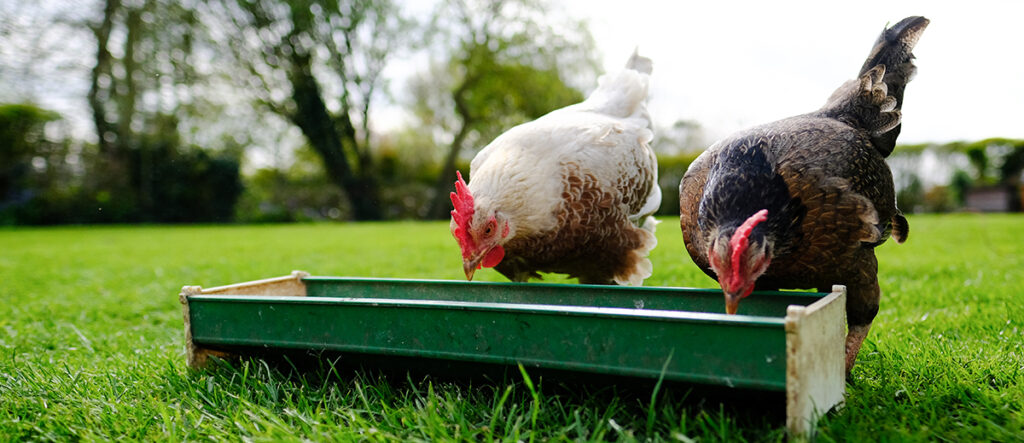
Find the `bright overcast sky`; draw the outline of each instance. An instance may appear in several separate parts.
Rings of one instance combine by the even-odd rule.
[[[620,68],[635,48],[655,61],[649,108],[658,125],[667,126],[682,118],[702,123],[712,138],[718,138],[738,129],[817,109],[841,82],[853,78],[883,27],[910,15],[923,15],[932,21],[915,49],[919,73],[906,90],[901,143],[943,142],[997,137],[1024,138],[1024,29],[1019,22],[1024,15],[1024,1],[975,0],[968,2],[861,0],[850,2],[808,1],[736,1],[568,0],[558,3],[572,15],[588,20],[606,71]],[[404,77],[423,68],[424,57],[413,57],[390,68],[396,91],[405,88]],[[53,106],[88,129],[84,99],[63,100]],[[401,122],[408,115],[396,105],[380,106],[375,114],[385,128]],[[429,14],[432,3],[411,2],[410,7]]]
[[[667,125],[679,119],[699,120],[715,137],[745,127],[818,109],[837,86],[855,76],[882,28],[909,15],[923,15],[932,21],[914,51],[919,73],[906,89],[901,143],[941,142],[999,137],[1024,138],[1024,30],[1019,21],[1024,17],[1024,2],[998,1],[947,2],[929,1],[780,2],[770,1],[704,1],[700,2],[571,0],[563,5],[575,15],[589,17],[591,30],[604,59],[605,70],[621,67],[635,47],[655,61],[649,109],[659,124]]]

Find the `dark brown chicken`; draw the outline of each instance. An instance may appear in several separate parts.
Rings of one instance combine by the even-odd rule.
[[[900,244],[907,238],[909,226],[895,204],[893,176],[884,159],[893,151],[900,127],[904,88],[915,72],[911,51],[930,21],[922,17],[909,17],[882,32],[855,80],[850,80],[836,90],[821,109],[736,133],[712,145],[690,165],[680,185],[681,225],[686,248],[695,263],[708,275],[717,279],[724,292],[727,313],[736,313],[741,298],[748,296],[753,289],[814,288],[828,292],[835,283],[848,286],[847,311],[846,367],[849,372],[878,310],[880,294],[874,248],[891,236]]]

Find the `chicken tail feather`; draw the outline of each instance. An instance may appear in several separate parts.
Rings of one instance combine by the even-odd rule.
[[[912,51],[929,23],[929,19],[919,16],[912,16],[904,19],[894,25],[883,30],[876,41],[869,55],[860,70],[858,76],[863,75],[876,66],[885,65],[889,71],[886,81],[887,85],[891,88],[901,83],[905,85],[913,74],[914,67],[912,62],[914,58]],[[906,66],[904,71],[895,68]]]
[[[823,114],[864,129],[870,133],[872,144],[886,158],[893,150],[901,130],[901,112],[905,87],[916,71],[912,51],[930,21],[924,17],[914,16],[904,19],[892,26],[883,30],[858,74],[858,78],[847,82],[835,91],[821,110]]]
[[[915,74],[916,68],[913,62],[914,57],[912,51],[929,23],[929,19],[919,16],[912,16],[904,19],[892,26],[882,31],[860,71],[859,75],[863,76],[869,71],[879,65],[885,66],[885,74],[882,80],[887,87],[888,95],[895,99],[894,111],[900,111],[903,103],[904,90]],[[884,156],[888,156],[895,147],[896,141],[902,127],[898,123],[892,128],[872,136],[872,142]]]
[[[653,64],[651,59],[639,55],[637,47],[627,63],[625,68],[647,74],[652,74]]]
[[[906,218],[900,213],[896,213],[892,219],[892,229],[891,236],[897,243],[902,244],[908,238],[909,232],[909,224]]]
[[[627,253],[630,255],[629,261],[633,263],[622,273],[614,276],[613,280],[616,284],[632,286],[641,286],[644,280],[650,277],[653,272],[653,265],[648,256],[658,243],[655,234],[656,226],[659,222],[653,217],[647,217],[642,225],[637,228],[633,228],[633,232],[638,236],[639,244],[637,248]]]
[[[648,95],[649,76],[652,71],[652,61],[634,52],[626,64],[625,69],[603,75],[598,80],[598,87],[581,103],[563,109],[566,110],[595,112],[618,118],[631,120],[634,124],[646,128],[651,128],[650,118],[646,108],[646,102]]]

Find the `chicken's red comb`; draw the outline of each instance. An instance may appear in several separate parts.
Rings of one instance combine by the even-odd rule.
[[[473,241],[470,235],[468,235],[468,229],[474,213],[474,201],[465,181],[463,179],[460,172],[456,170],[457,178],[455,185],[456,191],[449,194],[454,208],[451,212],[452,219],[455,221],[456,227],[453,234],[463,247],[464,253],[467,249],[466,246],[473,246]]]
[[[756,225],[766,220],[768,213],[767,209],[762,209],[750,217],[738,227],[732,236],[729,243],[731,252],[731,271],[733,280],[742,279],[740,272],[741,261],[743,253],[747,248],[749,244],[749,236]],[[736,284],[732,287],[738,287],[740,282],[735,282]]]

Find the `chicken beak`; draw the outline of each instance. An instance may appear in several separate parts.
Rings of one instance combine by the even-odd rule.
[[[464,260],[464,270],[466,277],[468,281],[472,281],[473,277],[478,266],[479,260]]]
[[[730,315],[734,315],[738,311],[738,307],[740,300],[743,297],[738,294],[731,294],[727,292],[725,294],[726,309],[726,313]]]
[[[476,270],[485,267],[494,267],[501,261],[505,253],[503,248],[499,245],[493,245],[488,248],[480,250],[468,258],[464,258],[463,262],[463,266],[467,279],[471,281]]]
[[[485,254],[483,253],[473,255],[472,257],[463,260],[463,268],[468,281],[472,281],[474,275],[476,270],[480,268],[481,263]]]

